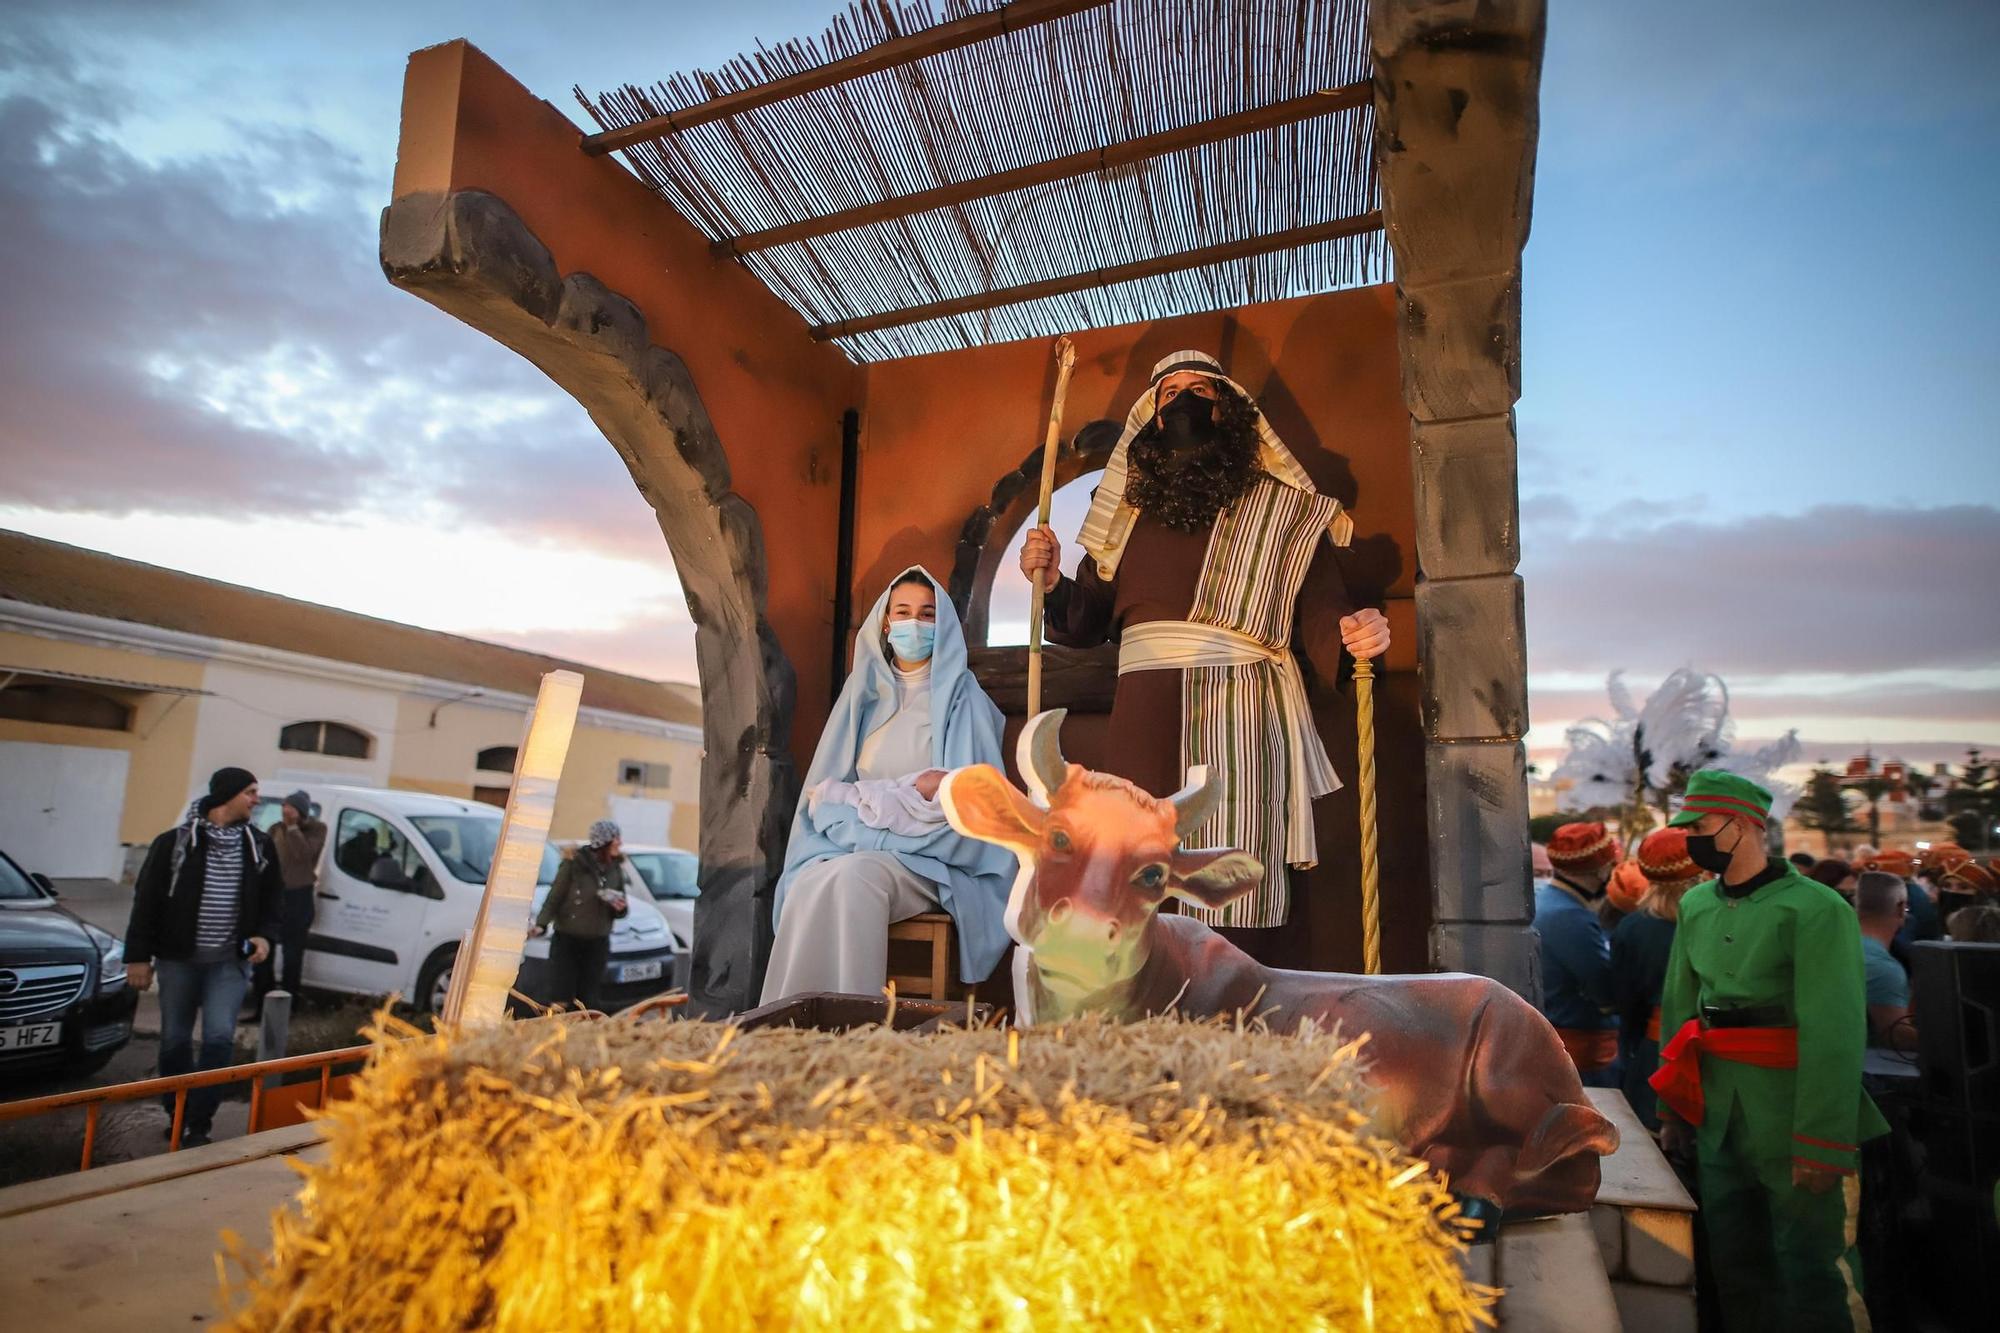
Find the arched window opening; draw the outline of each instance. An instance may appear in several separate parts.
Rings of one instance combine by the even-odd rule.
[[[132,709],[114,697],[82,686],[56,681],[17,681],[0,690],[0,719],[4,719],[116,731],[130,730]]]
[[[279,745],[280,750],[319,754],[339,758],[368,759],[372,751],[372,738],[357,728],[334,721],[315,720],[289,724],[281,730]]]
[[[476,760],[476,768],[481,771],[497,773],[501,772],[512,773],[516,766],[518,754],[518,746],[494,746],[479,751]]]
[[[1019,569],[1019,558],[1028,530],[1035,524],[1033,508],[1010,535],[993,573],[988,600],[986,647],[1026,645],[1027,641],[1031,593],[1030,585]],[[1074,539],[1081,527],[1103,469],[1084,474],[1058,489],[1053,495],[1050,524],[1062,545],[1062,567],[1065,574],[1074,576],[1080,551]]]

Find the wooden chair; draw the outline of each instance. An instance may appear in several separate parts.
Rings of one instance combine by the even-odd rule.
[[[890,980],[895,985],[898,995],[938,1000],[962,997],[965,988],[956,982],[954,962],[957,953],[953,918],[946,912],[926,912],[890,925],[888,935],[890,943]],[[928,945],[928,967],[926,972],[897,971],[899,962],[909,963],[908,953],[894,948],[898,943]]]

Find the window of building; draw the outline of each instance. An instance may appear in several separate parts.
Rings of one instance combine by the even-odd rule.
[[[476,767],[479,771],[512,773],[517,764],[518,746],[497,746],[479,750],[476,761]]]
[[[629,759],[620,761],[618,786],[658,787],[663,788],[671,785],[671,765],[662,763],[651,763]]]
[[[61,681],[17,680],[0,690],[0,718],[115,731],[129,730],[133,710],[117,699],[89,688]]]
[[[318,720],[293,723],[282,728],[279,743],[280,750],[312,753],[345,758],[368,759],[372,751],[372,739],[365,733],[351,726],[333,721]]]

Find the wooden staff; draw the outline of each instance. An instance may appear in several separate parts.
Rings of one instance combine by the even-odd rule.
[[[1066,334],[1056,340],[1055,349],[1058,360],[1058,372],[1042,457],[1037,527],[1046,526],[1050,520],[1061,424],[1070,376],[1075,362],[1075,349]],[[1041,711],[1042,644],[1045,591],[1043,577],[1032,580],[1029,637],[1027,716],[1031,719]]]
[[[1361,656],[1355,660],[1353,679],[1356,687],[1358,793],[1360,810],[1360,838],[1364,960],[1364,971],[1372,976],[1381,972],[1381,938],[1373,696],[1374,673],[1372,660]]]

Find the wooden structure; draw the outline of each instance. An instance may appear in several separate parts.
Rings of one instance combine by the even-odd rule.
[[[940,1000],[953,997],[957,971],[954,923],[948,912],[928,912],[890,925],[891,984],[895,985],[898,995]],[[925,964],[920,972],[896,973],[895,960],[898,945],[921,945]]]
[[[1385,605],[1397,639],[1377,687],[1384,966],[1468,968],[1534,992],[1523,747],[1526,719],[1511,405],[1518,392],[1519,258],[1529,218],[1543,0],[952,0],[857,7],[821,41],[766,48],[719,71],[584,99],[599,127],[588,135],[463,41],[416,52],[408,66],[394,194],[381,229],[386,276],[526,356],[588,408],[657,512],[695,617],[706,735],[694,1007],[713,1014],[753,1003],[770,943],[770,903],[797,783],[845,666],[854,608],[911,562],[948,579],[969,626],[983,634],[984,581],[1031,501],[1051,369],[1046,336],[1071,331],[1078,350],[1056,479],[1088,473],[1159,355],[1185,346],[1211,349],[1256,396],[1317,484],[1353,509],[1359,534],[1342,565],[1352,591]],[[1297,965],[1360,969],[1360,892],[1352,788],[1318,804],[1323,861],[1294,893]],[[1086,764],[1103,737],[1104,657],[1049,658],[1050,704],[1072,707],[1071,749]],[[1326,681],[1312,703],[1337,768],[1354,773],[1353,697]],[[1012,655],[984,648],[977,666],[1005,707]]]

